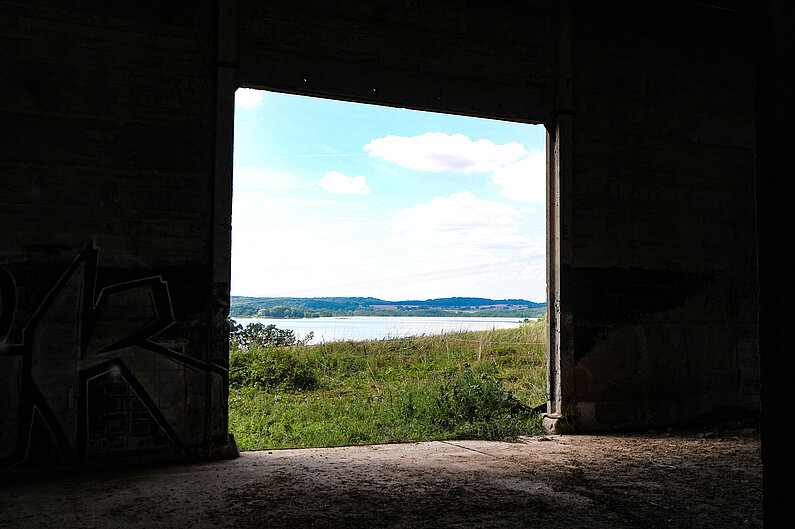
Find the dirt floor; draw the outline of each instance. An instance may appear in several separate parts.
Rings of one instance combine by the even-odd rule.
[[[525,439],[516,443],[470,441],[438,442],[317,449],[247,452],[234,460],[180,466],[39,476],[0,476],[0,527],[105,528],[205,528],[404,527],[639,528],[728,528],[761,527],[761,471],[759,435],[752,430],[735,429],[726,431],[608,436],[555,436]]]

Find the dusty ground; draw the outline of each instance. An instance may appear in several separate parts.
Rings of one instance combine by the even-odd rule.
[[[0,527],[94,528],[255,527],[423,527],[658,528],[728,528],[761,527],[761,470],[759,437],[751,430],[721,432],[607,436],[558,436],[526,439],[518,443],[463,441],[317,449],[246,452],[237,460],[161,468],[28,477],[0,477],[5,482],[0,491]]]

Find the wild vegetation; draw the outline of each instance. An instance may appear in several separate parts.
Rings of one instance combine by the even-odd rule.
[[[238,327],[230,335],[230,429],[242,450],[294,447],[314,447],[462,438],[500,440],[541,433],[540,417],[531,409],[545,401],[545,325],[544,321],[527,323],[515,329],[457,333],[405,338],[305,345],[290,337],[291,332],[262,326],[241,340],[245,330]]]

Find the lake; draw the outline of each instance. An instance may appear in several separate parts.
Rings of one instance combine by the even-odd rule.
[[[250,323],[274,324],[278,329],[291,329],[300,341],[310,332],[314,332],[314,338],[308,343],[319,343],[332,341],[377,339],[424,335],[432,335],[464,331],[477,331],[520,327],[522,318],[476,317],[369,317],[356,316],[352,317],[332,317],[296,319],[244,318],[232,318],[244,327]]]

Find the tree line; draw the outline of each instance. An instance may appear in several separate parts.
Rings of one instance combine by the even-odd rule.
[[[343,316],[401,316],[424,317],[506,317],[529,318],[543,317],[546,313],[546,306],[524,309],[490,309],[468,310],[429,309],[421,308],[402,308],[394,310],[374,309],[368,309],[362,308],[350,310],[311,309],[305,310],[281,306],[271,307],[259,307],[255,305],[241,305],[230,308],[230,316],[237,318],[272,318],[277,319],[288,318],[292,319]]]

